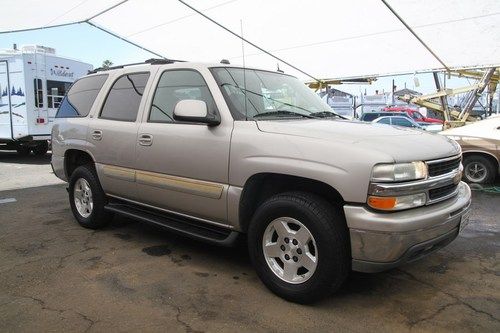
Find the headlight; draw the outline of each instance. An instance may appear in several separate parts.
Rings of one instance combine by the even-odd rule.
[[[426,201],[426,193],[419,193],[417,194],[407,195],[403,196],[391,197],[369,196],[367,202],[369,206],[375,209],[387,211],[393,211],[406,209],[413,208],[425,205]]]
[[[371,180],[377,182],[396,182],[414,180],[423,179],[427,178],[428,171],[427,166],[424,162],[419,161],[419,162],[404,163],[392,164],[383,164],[375,165],[373,169],[372,174]]]

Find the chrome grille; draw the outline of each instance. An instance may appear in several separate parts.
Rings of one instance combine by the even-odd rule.
[[[461,156],[455,156],[457,157],[453,157],[445,159],[433,161],[427,161],[429,176],[433,177],[445,174],[450,172],[458,168],[461,162]]]
[[[458,185],[454,184],[450,184],[445,186],[429,190],[429,199],[432,201],[446,197],[452,195],[456,190]]]
[[[423,193],[427,194],[427,200],[426,205],[434,204],[454,197],[458,192],[458,186],[462,172],[461,159],[461,155],[454,156],[435,160],[425,161],[428,167],[429,175],[426,179],[396,183],[371,183],[369,189],[369,195],[386,196],[399,196]]]

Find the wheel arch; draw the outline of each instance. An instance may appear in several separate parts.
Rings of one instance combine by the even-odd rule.
[[[256,210],[260,204],[270,197],[276,194],[291,191],[301,191],[313,193],[322,197],[332,204],[339,206],[343,206],[345,202],[344,199],[337,189],[328,184],[318,180],[298,176],[276,173],[263,172],[251,176],[245,183],[239,202],[238,216],[240,227],[243,232],[247,232],[251,220]]]
[[[64,169],[67,179],[70,179],[71,175],[78,166],[89,164],[95,165],[95,161],[93,157],[89,152],[79,149],[69,149],[65,151],[64,158]]]

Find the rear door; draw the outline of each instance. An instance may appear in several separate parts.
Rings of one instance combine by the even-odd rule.
[[[11,114],[12,111],[11,106],[11,89],[10,85],[8,69],[9,69],[7,60],[0,60],[0,139],[12,139]]]
[[[141,72],[131,72],[115,77],[98,113],[90,120],[87,138],[89,149],[93,155],[95,160],[99,178],[104,191],[108,194],[127,199],[136,199],[135,182],[135,170],[136,166],[135,159],[136,142],[139,125],[138,117],[142,106],[148,80],[151,74],[148,70]]]

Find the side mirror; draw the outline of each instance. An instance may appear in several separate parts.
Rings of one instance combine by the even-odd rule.
[[[209,115],[207,106],[204,101],[196,100],[180,100],[175,106],[173,116],[175,120],[188,122],[203,123],[211,126],[220,125],[220,120],[214,115]]]

